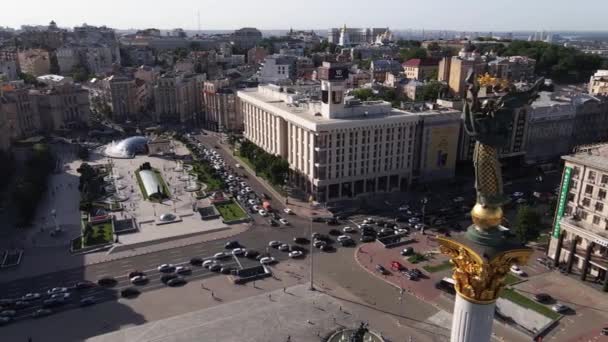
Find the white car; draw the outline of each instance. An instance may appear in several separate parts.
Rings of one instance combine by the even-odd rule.
[[[511,195],[514,197],[518,197],[517,198],[524,196],[524,193],[522,192],[515,192]]]
[[[253,205],[253,208],[254,210],[259,212],[259,211],[263,209],[258,205],[256,204],[257,205]]]
[[[25,301],[29,301],[38,299],[42,296],[38,293],[28,293],[21,298],[21,299]]]
[[[314,240],[313,245],[316,248],[322,248],[320,247],[325,246],[328,244],[324,241],[320,240]]]
[[[399,234],[403,234],[406,233],[404,234],[408,233],[408,230],[404,228],[398,228],[395,232]]]
[[[216,261],[212,260],[205,260],[202,264],[202,265],[204,268],[208,268]]]
[[[289,214],[293,214],[293,210],[289,208],[285,208],[283,209],[284,213]]]
[[[400,207],[399,206],[398,211],[406,211],[410,209],[409,205],[405,205]]]
[[[260,263],[263,265],[269,265],[274,263],[277,261],[272,257],[264,257],[260,259]]]
[[[520,276],[524,276],[526,275],[525,271],[524,271],[517,265],[512,265],[510,269],[511,272]]]
[[[244,188],[247,187],[247,183],[243,182],[240,182],[240,186]]]
[[[58,293],[64,293],[68,291],[68,289],[64,287],[54,287],[56,288],[49,289],[47,292],[47,294],[52,295]]]
[[[252,189],[250,187],[246,187],[245,190],[247,192],[252,192]]]
[[[132,277],[130,280],[131,283],[134,284],[139,284],[143,283],[147,281],[147,279],[145,275],[137,275],[139,276]]]
[[[159,266],[158,265],[157,270],[160,272],[166,272],[170,271],[174,269],[174,265],[170,264],[163,264]]]
[[[420,219],[416,217],[413,217],[411,218],[407,221],[411,224],[416,224],[420,222]]]
[[[219,252],[215,254],[214,255],[214,259],[219,260],[219,259],[223,259],[229,257],[229,254],[228,254],[224,252]]]
[[[235,163],[235,167],[240,169],[241,168],[243,167],[241,165],[237,163],[236,165]]]
[[[286,219],[282,218],[278,220],[280,221],[279,222],[284,225],[289,225],[289,223]]]
[[[296,250],[297,251],[293,251],[288,254],[290,258],[295,258],[300,257],[304,254],[300,251]]]
[[[458,203],[460,203],[464,201],[464,198],[459,196],[459,197],[454,198],[453,201],[453,202]]]
[[[191,272],[191,269],[189,267],[185,266],[179,266],[175,268],[175,273],[180,274],[186,274]]]
[[[265,210],[259,210],[258,212],[261,216],[265,217],[269,215],[268,214]]]
[[[355,231],[354,228],[350,227],[351,226],[347,226],[345,227],[341,230],[345,233],[351,233]]]
[[[414,226],[415,228],[416,229],[421,230],[425,228],[425,225],[422,223],[418,223]]]
[[[275,240],[268,242],[268,246],[271,247],[275,248],[283,244],[281,243],[283,242],[277,241],[273,241]]]
[[[341,235],[337,237],[337,241],[340,242],[347,241],[345,240],[349,240],[352,238],[346,235]]]
[[[49,298],[54,299],[68,299],[70,297],[70,293],[66,292],[62,293],[56,293],[50,296],[52,297]]]
[[[239,256],[245,254],[246,250],[243,248],[236,248],[232,250],[232,254],[235,256]]]
[[[248,202],[250,205],[256,205],[256,201],[253,199],[249,199]]]

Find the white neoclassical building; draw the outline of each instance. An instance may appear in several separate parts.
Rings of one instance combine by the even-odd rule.
[[[243,90],[238,92],[244,119],[244,137],[268,152],[283,157],[289,162],[291,170],[290,182],[310,194],[319,202],[328,202],[377,192],[406,191],[413,180],[425,178],[449,178],[453,176],[456,158],[460,123],[458,111],[447,109],[421,109],[417,111],[394,110],[388,102],[381,101],[363,102],[349,98],[345,99],[345,83],[348,78],[348,70],[344,66],[325,63],[319,71],[322,86],[301,88],[272,85],[262,85],[257,88]]]

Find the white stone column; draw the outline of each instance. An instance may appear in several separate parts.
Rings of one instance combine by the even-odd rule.
[[[492,331],[495,308],[495,302],[488,304],[476,304],[465,299],[457,293],[455,302],[450,342],[486,342],[490,341]]]

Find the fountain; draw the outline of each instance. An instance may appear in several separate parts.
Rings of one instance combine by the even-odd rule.
[[[118,142],[114,141],[106,146],[103,152],[105,156],[113,158],[125,159],[134,158],[135,155],[139,153],[147,153],[147,147],[148,139],[142,136],[133,136]]]
[[[184,170],[183,163],[179,161],[176,161],[176,167],[174,169],[175,172],[182,172]]]
[[[201,189],[201,185],[197,182],[194,180],[190,179],[187,184],[185,188],[186,191],[189,192],[193,192],[197,191]]]
[[[114,185],[117,190],[122,190],[126,188],[127,187],[123,182],[119,181],[115,182],[115,185]]]
[[[116,192],[116,187],[114,185],[110,184],[105,186],[104,185],[104,190],[108,193],[112,193]]]
[[[121,191],[119,191],[111,197],[118,202],[124,202],[129,199],[129,195]]]

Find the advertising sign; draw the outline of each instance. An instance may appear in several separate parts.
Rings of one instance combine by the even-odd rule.
[[[557,211],[555,221],[553,232],[553,237],[558,238],[560,234],[561,230],[561,225],[560,223],[563,216],[567,201],[568,193],[571,177],[572,167],[566,167],[565,169],[563,182],[559,198]]]

